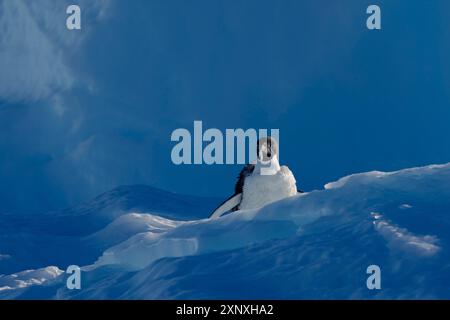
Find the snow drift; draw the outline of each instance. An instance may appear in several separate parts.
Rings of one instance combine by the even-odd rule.
[[[82,290],[65,289],[65,273],[56,275],[57,281],[17,288],[10,285],[0,293],[0,297],[76,299],[165,299],[170,298],[239,299],[286,298],[290,299],[407,298],[450,298],[450,164],[408,169],[392,173],[372,172],[352,175],[326,185],[324,189],[296,196],[273,203],[256,210],[241,210],[213,220],[204,218],[188,219],[184,218],[182,197],[178,196],[179,201],[165,208],[170,212],[136,212],[132,210],[114,214],[109,222],[89,234],[74,236],[74,256],[70,263],[83,266]],[[382,290],[370,290],[366,287],[367,267],[373,264],[380,266],[382,274]],[[87,249],[90,253],[89,258],[79,263],[77,259]],[[6,252],[0,245],[0,251],[12,256],[4,262],[14,258],[14,247]],[[109,216],[106,209],[99,217]],[[62,270],[68,265],[58,265]],[[206,211],[200,216],[208,217]]]

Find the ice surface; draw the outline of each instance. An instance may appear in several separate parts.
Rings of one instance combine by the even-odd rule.
[[[63,272],[63,271],[53,265],[48,267],[35,270],[28,270],[20,272],[15,274],[7,275],[0,275],[0,296],[7,291],[11,291],[13,295],[17,293],[17,291],[25,289],[28,287],[36,285],[43,285],[59,277]]]
[[[181,220],[169,215],[131,211],[118,215],[91,234],[79,236],[85,247],[71,248],[78,254],[90,249],[94,258],[83,265],[82,290],[69,290],[56,281],[51,287],[35,283],[32,297],[67,299],[113,298],[120,299],[203,298],[207,299],[316,298],[320,299],[377,298],[450,298],[450,164],[408,169],[392,173],[371,172],[352,175],[326,185],[325,189],[295,196],[275,202],[256,210],[241,210],[214,220],[194,218]],[[370,290],[366,288],[367,267],[373,264],[379,265],[382,273],[382,290]],[[11,295],[26,298],[29,291],[23,289],[19,295],[13,290],[7,290]],[[180,200],[176,213],[180,214],[183,208]],[[13,256],[13,251],[0,248]]]

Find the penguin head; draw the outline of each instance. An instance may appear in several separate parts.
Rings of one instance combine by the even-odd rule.
[[[260,139],[259,140],[257,146],[257,156],[259,161],[265,163],[271,161],[273,157],[277,156],[278,154],[278,147],[277,142],[273,138],[269,136],[270,137],[264,137]]]

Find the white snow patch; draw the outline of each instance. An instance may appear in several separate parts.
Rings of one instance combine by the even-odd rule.
[[[177,221],[166,219],[162,217],[150,214],[134,213],[130,213],[119,217],[103,229],[86,238],[87,239],[100,243],[113,245],[126,240],[132,236],[144,232],[159,233],[163,233],[184,223],[183,221]]]
[[[325,184],[324,188],[327,190],[340,188],[346,185],[351,182],[355,181],[360,182],[365,182],[372,183],[378,179],[390,176],[400,175],[405,176],[409,176],[418,175],[422,176],[434,173],[439,170],[444,169],[450,168],[450,163],[437,165],[437,164],[420,167],[409,168],[396,171],[389,172],[375,171],[353,174],[342,178],[336,181]]]
[[[0,292],[2,291],[26,288],[30,286],[37,285],[41,285],[47,282],[55,279],[64,272],[57,267],[53,266],[48,267],[35,270],[28,270],[13,274],[9,275],[0,275]]]
[[[385,220],[381,214],[374,212],[371,214],[374,219],[373,223],[376,229],[386,240],[392,248],[417,254],[423,256],[433,256],[438,252],[440,248],[437,244],[438,240],[435,236],[425,235],[427,236],[418,236],[413,234],[406,229],[396,226]]]
[[[198,241],[194,238],[181,239],[173,238],[164,238],[151,232],[137,234],[126,241],[118,245],[107,250],[97,261],[94,265],[83,268],[83,270],[88,271],[104,265],[117,264],[122,265],[125,269],[138,270],[148,265],[152,262],[165,257],[179,257],[193,255],[198,251]]]
[[[372,172],[361,173],[357,174],[353,174],[342,178],[334,182],[332,182],[325,184],[324,188],[327,190],[335,189],[340,188],[344,186],[348,183],[354,180],[372,178],[380,178],[393,173],[393,172],[372,171]]]

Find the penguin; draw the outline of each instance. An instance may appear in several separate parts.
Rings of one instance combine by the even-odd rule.
[[[304,192],[297,189],[295,177],[287,166],[280,166],[278,158],[278,146],[275,140],[269,136],[260,139],[257,144],[257,160],[255,164],[246,164],[239,174],[235,187],[234,194],[217,207],[209,217],[213,219],[218,218],[227,213],[239,210],[254,209],[260,208],[269,203]]]

